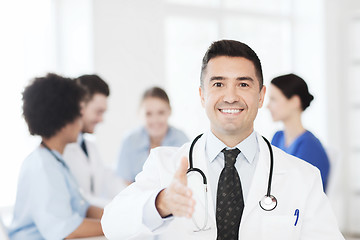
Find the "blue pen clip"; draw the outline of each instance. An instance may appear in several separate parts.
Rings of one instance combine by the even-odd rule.
[[[299,215],[299,209],[296,209],[294,215],[295,217],[296,215],[296,218],[294,226],[296,226],[298,221]]]

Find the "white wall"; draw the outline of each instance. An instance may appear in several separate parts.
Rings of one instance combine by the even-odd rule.
[[[44,0],[27,1],[25,0],[15,0],[13,1],[0,1],[0,27],[1,31],[0,44],[0,81],[1,85],[0,92],[0,107],[1,111],[0,124],[0,131],[1,135],[0,142],[0,206],[12,205],[15,199],[18,173],[23,160],[39,143],[39,139],[35,137],[31,137],[28,132],[27,127],[22,117],[22,108],[21,93],[31,78],[42,75],[47,71],[57,71],[54,28],[54,6],[50,1]]]
[[[58,71],[61,74],[71,77],[76,77],[83,74],[88,74],[93,72],[94,55],[93,54],[94,50],[93,41],[93,12],[92,10],[93,6],[91,1],[87,0],[78,0],[74,1],[70,0],[53,0],[55,12],[55,24],[54,29],[56,36],[56,55]]]
[[[135,0],[124,0],[120,1],[116,0],[94,0],[93,14],[94,30],[94,71],[102,76],[109,84],[111,88],[111,95],[109,101],[109,110],[106,116],[105,123],[98,127],[97,132],[97,136],[99,147],[106,162],[114,162],[123,134],[128,130],[138,125],[138,108],[143,91],[147,88],[154,85],[165,87],[164,70],[164,45],[162,17],[163,12],[159,1]]]
[[[342,189],[336,194],[344,196],[345,201],[343,204],[344,214],[344,228],[347,232],[360,234],[360,209],[359,205],[360,197],[360,152],[359,129],[360,110],[359,106],[360,100],[358,92],[360,75],[360,64],[358,63],[360,58],[360,2],[355,0],[348,0],[344,1],[336,0],[326,1],[327,24],[326,31],[327,40],[326,43],[326,57],[327,80],[330,86],[327,90],[329,93],[327,100],[329,104],[329,116],[328,125],[329,139],[333,148],[339,150],[342,167]]]
[[[342,61],[344,53],[344,46],[340,37],[344,35],[344,29],[343,16],[345,12],[346,5],[346,1],[330,0],[332,1],[326,1],[325,7],[326,35],[325,53],[326,77],[326,85],[328,109],[327,127],[328,139],[328,147],[339,153],[338,157],[341,164],[342,170],[340,178],[341,183],[341,188],[336,188],[337,192],[335,193],[330,193],[330,197],[334,199],[334,203],[337,207],[336,213],[341,225],[342,229],[347,230],[346,226],[350,223],[346,217],[347,213],[347,204],[346,197],[348,196],[347,171],[346,172],[347,160],[346,151],[339,152],[343,149],[346,149],[346,140],[344,128],[346,127],[344,123],[346,118],[346,109],[341,106],[343,106],[342,101],[346,95],[343,85],[344,69],[347,65]]]
[[[308,84],[310,93],[314,94],[314,99],[309,108],[303,114],[304,127],[312,132],[321,140],[324,145],[328,145],[327,118],[327,87],[325,65],[325,18],[324,20],[325,12],[325,0],[299,0],[294,1],[293,10],[294,14],[293,29],[293,34],[292,38],[293,44],[293,69],[295,73],[300,75]]]

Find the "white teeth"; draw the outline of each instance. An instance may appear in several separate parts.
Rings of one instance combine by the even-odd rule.
[[[221,109],[221,112],[226,113],[235,114],[233,113],[238,113],[242,110],[238,109]]]

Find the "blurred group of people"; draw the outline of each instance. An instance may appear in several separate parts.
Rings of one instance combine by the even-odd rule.
[[[116,171],[106,166],[101,159],[95,143],[91,136],[94,132],[97,124],[102,122],[107,108],[107,103],[110,92],[108,84],[97,75],[83,75],[75,79],[70,79],[54,74],[49,74],[43,77],[36,78],[26,87],[23,93],[23,115],[28,126],[30,134],[40,136],[42,140],[41,145],[25,159],[21,169],[13,218],[9,233],[11,239],[59,239],[102,235],[100,220],[104,206],[120,191],[135,180],[135,176],[139,173],[151,149],[160,146],[180,146],[189,140],[181,130],[167,124],[171,113],[170,101],[165,91],[158,87],[152,87],[145,92],[142,99],[141,107],[144,118],[144,125],[130,132],[124,139],[120,148]]]
[[[141,111],[144,118],[144,124],[130,131],[123,137],[116,163],[116,169],[106,167],[91,136],[95,131],[96,125],[102,121],[107,110],[107,103],[110,92],[108,84],[97,75],[84,75],[74,79],[67,78],[54,74],[49,74],[43,77],[35,78],[23,91],[23,114],[31,135],[39,135],[43,141],[24,161],[20,173],[13,219],[9,233],[11,239],[59,239],[103,235],[100,220],[103,213],[103,207],[123,189],[135,181],[135,177],[142,169],[151,149],[161,146],[181,146],[189,140],[185,133],[179,129],[169,125],[168,120],[172,112],[169,98],[165,91],[157,86],[144,91],[141,102]],[[320,170],[324,189],[326,189],[330,165],[326,152],[318,139],[302,125],[301,115],[309,106],[313,99],[304,80],[295,74],[288,74],[274,78],[270,85],[269,109],[274,120],[283,122],[284,130],[276,132],[272,140],[273,145],[316,166]]]

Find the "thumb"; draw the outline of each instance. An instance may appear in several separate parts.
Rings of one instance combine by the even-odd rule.
[[[185,157],[183,157],[180,162],[180,164],[178,168],[175,173],[174,178],[180,181],[182,184],[187,185],[187,177],[188,163],[188,159]]]

